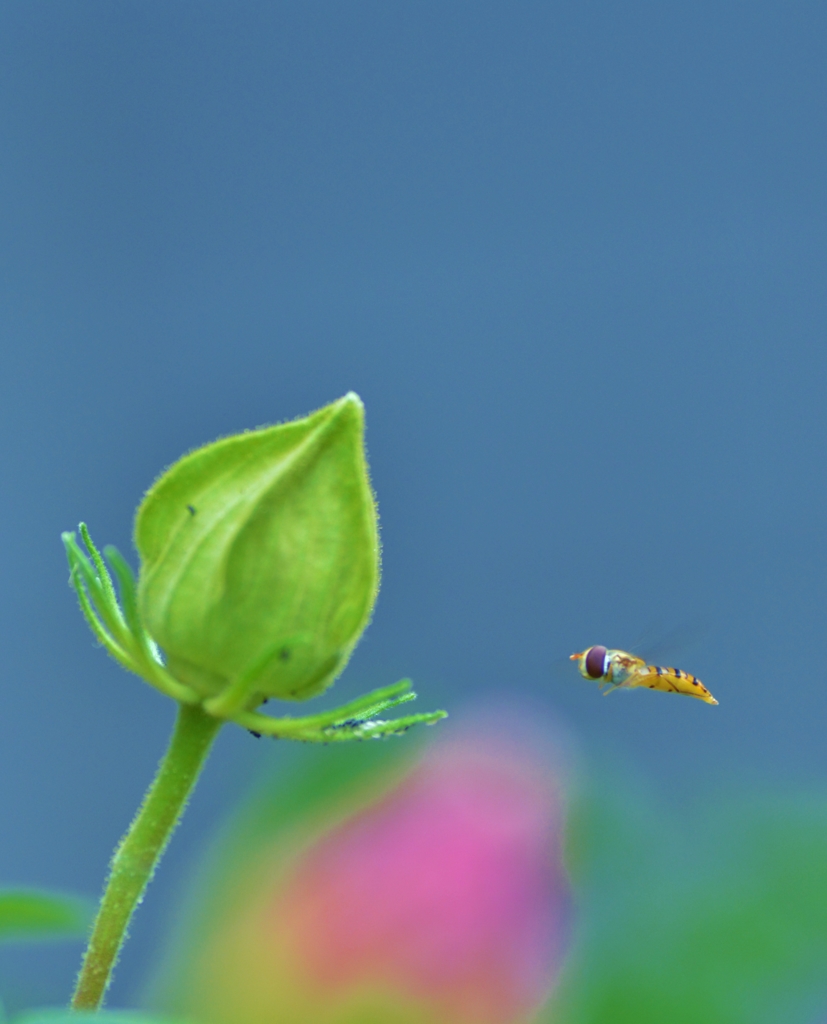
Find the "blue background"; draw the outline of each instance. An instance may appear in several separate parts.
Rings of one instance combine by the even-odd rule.
[[[11,2],[0,8],[0,263],[2,267],[2,712],[0,716],[0,878],[98,893],[109,855],[161,754],[172,717],[171,705],[96,650],[70,593],[58,534],[85,518],[95,538],[129,551],[132,512],[155,475],[187,449],[227,433],[303,414],[354,388],[367,404],[369,450],[384,532],[384,583],[374,622],[335,693],[338,698],[411,674],[425,707],[460,707],[481,692],[526,698],[569,725],[589,761],[624,764],[677,801],[750,782],[797,788],[824,778],[825,413],[825,5],[816,3],[396,2]],[[272,752],[239,730],[226,730],[180,834],[138,917],[110,1004],[133,1000],[196,848]],[[605,699],[559,660],[593,642],[628,647],[644,631],[687,626],[697,642],[671,659],[705,680],[721,707],[642,692]],[[12,1003],[66,998],[79,950],[3,952],[0,983]]]

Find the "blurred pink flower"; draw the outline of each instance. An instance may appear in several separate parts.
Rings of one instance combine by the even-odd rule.
[[[435,747],[388,795],[320,837],[297,857],[289,871],[280,870],[237,923],[228,922],[199,977],[200,1002],[209,1019],[238,1022],[325,1024],[356,1021],[449,1024],[515,1024],[528,1019],[550,992],[563,956],[569,912],[568,885],[561,862],[562,805],[553,776],[534,754],[493,746],[488,737]]]

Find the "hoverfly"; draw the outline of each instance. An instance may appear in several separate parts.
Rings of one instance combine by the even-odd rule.
[[[679,669],[661,667],[649,664],[643,659],[621,650],[611,649],[598,645],[571,655],[570,660],[578,661],[578,669],[584,678],[599,682],[604,695],[615,689],[642,687],[683,694],[698,698],[710,704],[718,703],[701,681],[694,676]]]

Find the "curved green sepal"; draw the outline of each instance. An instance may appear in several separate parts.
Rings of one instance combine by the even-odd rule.
[[[142,625],[138,612],[132,571],[117,549],[110,546],[104,549],[119,583],[123,607],[119,604],[112,579],[105,562],[93,542],[85,524],[81,522],[79,529],[91,560],[79,545],[73,532],[64,532],[62,536],[70,567],[70,583],[76,591],[82,612],[95,637],[114,659],[128,670],[138,675],[167,695],[184,703],[197,703],[199,698],[192,690],[171,677],[164,667],[158,650]]]
[[[401,734],[416,724],[432,724],[447,717],[447,711],[420,713],[390,720],[376,720],[376,716],[402,704],[417,699],[408,679],[364,695],[342,706],[313,716],[276,718],[253,712],[240,712],[233,716],[233,720],[258,735],[317,743],[337,743],[346,741],[372,739]]]
[[[108,588],[104,586],[97,571],[77,542],[75,532],[64,532],[61,536],[66,552],[70,569],[70,584],[76,592],[83,615],[96,638],[112,657],[130,671],[138,672],[130,653],[130,638],[122,615],[115,599],[110,579]],[[81,524],[82,532],[88,537],[85,524]]]

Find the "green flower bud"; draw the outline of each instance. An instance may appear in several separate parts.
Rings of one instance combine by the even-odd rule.
[[[254,707],[267,697],[298,701],[323,692],[343,669],[371,614],[379,583],[379,547],[376,511],[363,447],[364,411],[359,397],[352,393],[305,418],[226,438],[189,453],[165,472],[148,492],[136,515],[135,541],[141,558],[137,604],[143,625],[164,652],[168,672],[223,712]]]

